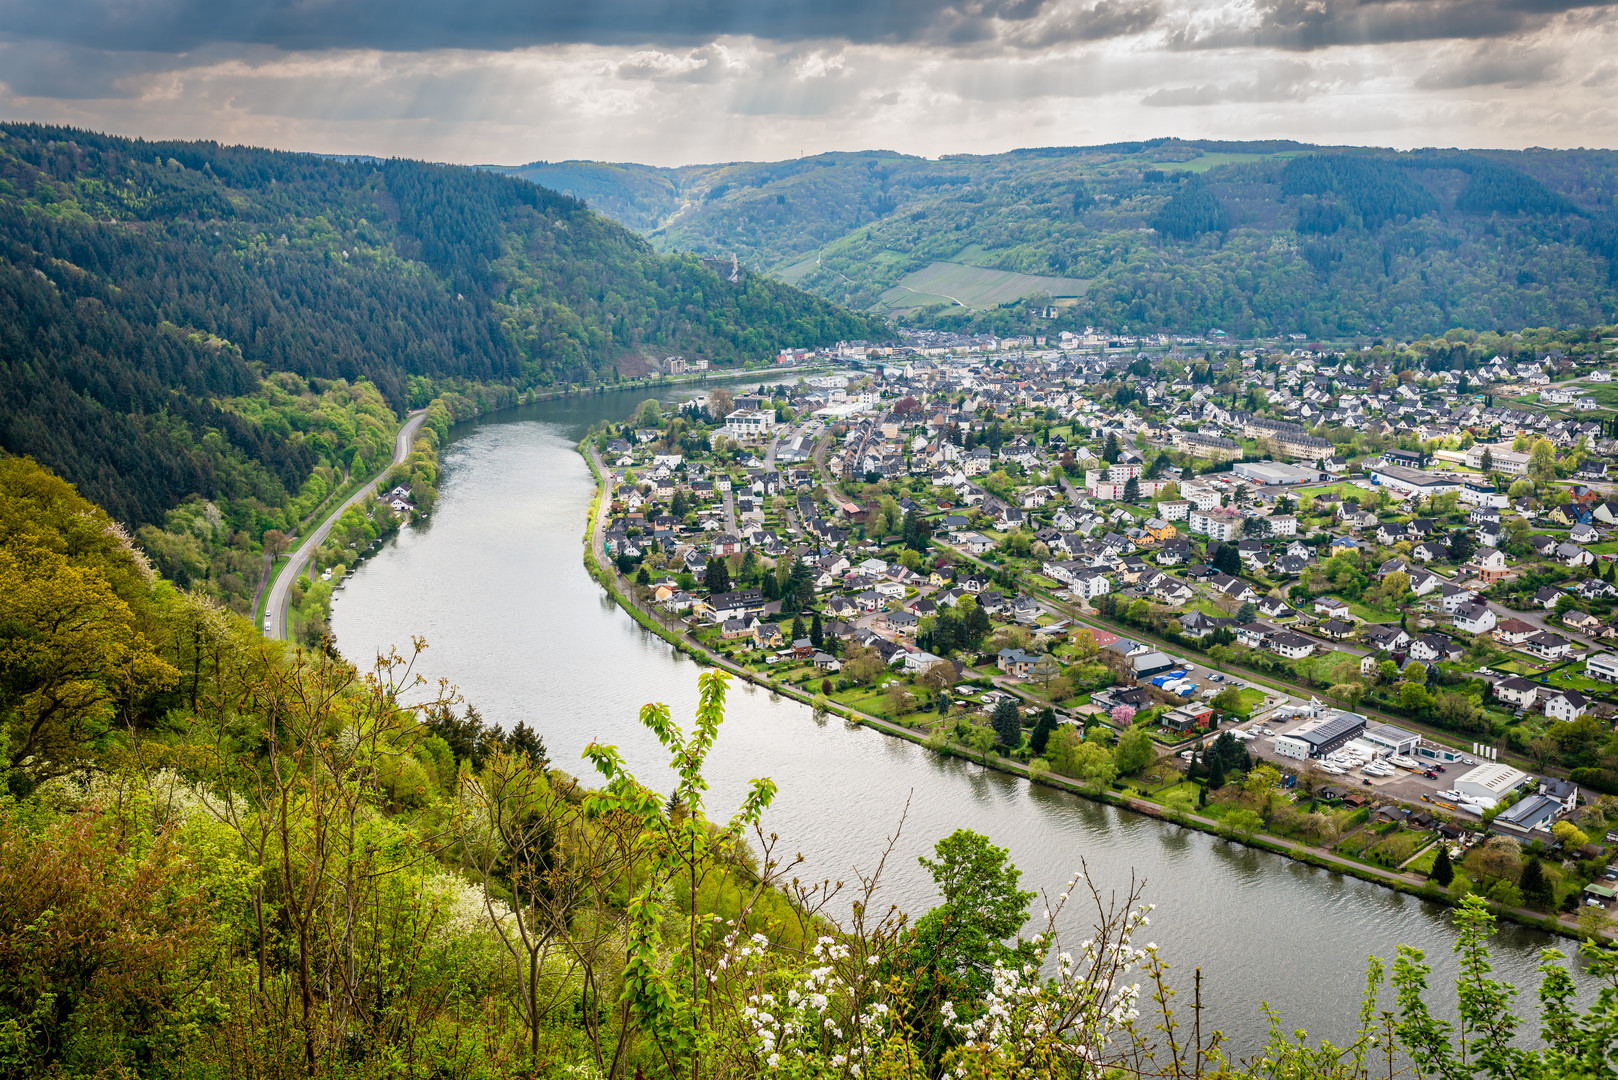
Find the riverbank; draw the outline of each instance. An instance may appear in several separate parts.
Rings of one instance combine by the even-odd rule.
[[[949,758],[956,758],[1044,786],[1286,858],[1440,904],[1458,907],[1461,897],[1433,885],[1424,876],[1376,867],[1289,839],[1258,833],[1240,833],[1202,815],[1178,812],[1144,798],[1089,785],[988,752],[980,753],[952,741],[924,737],[909,727],[809,693],[748,669],[712,652],[690,636],[683,622],[671,622],[660,611],[649,610],[634,598],[633,587],[605,557],[602,537],[611,500],[611,487],[604,463],[587,440],[577,447],[593,477],[595,488],[584,533],[584,563],[589,573],[618,606],[649,631],[700,664],[729,671],[742,680],[821,711],[910,742]],[[1534,911],[1489,904],[1496,915],[1528,927],[1570,938],[1584,937],[1575,924]]]

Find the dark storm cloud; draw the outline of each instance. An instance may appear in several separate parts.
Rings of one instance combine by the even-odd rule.
[[[1536,31],[1557,17],[1576,12],[1612,13],[1618,6],[1618,0],[1261,0],[1256,9],[1258,21],[1228,22],[1177,31],[1172,38],[1180,47],[1205,48],[1256,46],[1305,51],[1335,46],[1376,45],[1438,40],[1473,40],[1503,38]]]
[[[1050,11],[1044,18],[1014,27],[1006,35],[1007,41],[1021,48],[1039,48],[1071,42],[1098,41],[1140,33],[1150,29],[1160,21],[1163,15],[1163,6],[1156,0],[1099,0],[1090,6],[1056,8]]]
[[[266,45],[288,50],[351,48],[409,51],[449,48],[500,50],[558,44],[630,45],[657,42],[697,43],[725,35],[749,35],[776,41],[839,39],[859,43],[957,42],[995,37],[999,28],[1033,21],[1057,0],[683,0],[363,0],[0,0],[0,37],[42,40],[110,50],[182,52],[213,44]],[[1095,10],[1109,10],[1117,0],[1104,0]]]

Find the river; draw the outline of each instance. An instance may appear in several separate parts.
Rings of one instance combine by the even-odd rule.
[[[1144,880],[1154,911],[1149,932],[1178,972],[1186,1005],[1192,967],[1202,966],[1210,1022],[1226,1032],[1236,1052],[1256,1050],[1268,1030],[1259,1003],[1271,1002],[1286,1025],[1342,1040],[1351,1033],[1368,955],[1392,956],[1400,942],[1427,950],[1439,996],[1453,999],[1453,932],[1447,908],[1000,774],[835,719],[817,723],[805,706],[738,684],[710,763],[709,815],[728,817],[750,777],[772,776],[781,790],[766,820],[787,851],[804,853],[804,879],[847,878],[872,868],[903,817],[904,827],[884,877],[883,898],[917,914],[935,899],[916,857],[957,827],[975,829],[1010,851],[1027,887],[1057,889],[1082,861],[1105,890],[1128,890],[1132,875]],[[444,453],[440,502],[429,526],[403,531],[353,576],[334,602],[333,628],[343,652],[357,662],[419,634],[430,642],[420,670],[450,679],[487,718],[506,727],[525,720],[542,734],[556,766],[583,774],[580,752],[593,739],[617,745],[643,781],[668,791],[664,752],[636,719],[641,704],[660,700],[689,725],[699,667],[643,629],[611,602],[582,566],[582,536],[593,483],[575,442],[596,419],[623,420],[648,393],[642,391],[538,403],[460,426]],[[1524,1007],[1531,1007],[1538,951],[1553,938],[1506,923],[1496,940],[1497,973],[1523,988]],[[660,398],[689,396],[690,388],[670,388]]]

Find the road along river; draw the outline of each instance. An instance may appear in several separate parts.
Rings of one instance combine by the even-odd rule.
[[[781,790],[766,819],[787,850],[807,856],[803,877],[851,879],[855,868],[869,871],[903,817],[903,832],[885,877],[885,898],[916,915],[934,900],[930,884],[915,858],[957,827],[976,829],[1008,849],[1030,888],[1056,888],[1084,861],[1103,888],[1127,891],[1132,875],[1146,880],[1148,899],[1156,904],[1150,934],[1183,978],[1187,1005],[1192,967],[1202,967],[1211,1023],[1227,1032],[1236,1053],[1254,1051],[1267,1032],[1259,1003],[1271,1002],[1286,1025],[1342,1040],[1351,1032],[1369,954],[1391,958],[1399,942],[1423,948],[1434,963],[1435,996],[1452,997],[1454,934],[1447,909],[1382,888],[1010,777],[835,719],[818,724],[806,706],[734,683],[728,717],[710,762],[710,815],[728,817],[750,777],[773,776]],[[462,425],[444,451],[440,503],[429,525],[404,531],[358,570],[334,602],[333,625],[341,649],[358,663],[419,633],[430,643],[421,668],[430,678],[448,677],[489,720],[508,726],[525,720],[543,735],[556,766],[583,775],[580,752],[593,738],[618,745],[643,781],[668,790],[663,751],[636,720],[641,704],[661,700],[688,724],[695,705],[697,665],[639,626],[608,598],[582,567],[582,533],[594,487],[575,442],[596,419],[623,420],[647,394],[641,391],[538,403]],[[1524,987],[1522,1009],[1532,1008],[1538,950],[1554,941],[1547,935],[1506,923],[1496,940],[1497,974]]]

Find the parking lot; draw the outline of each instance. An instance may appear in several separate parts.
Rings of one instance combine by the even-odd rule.
[[[1426,797],[1429,801],[1438,792],[1450,788],[1454,779],[1469,770],[1473,766],[1459,761],[1442,766],[1445,771],[1437,773],[1436,780],[1397,767],[1392,775],[1381,777],[1367,777],[1356,768],[1347,769],[1341,774],[1326,773],[1327,782],[1352,790],[1373,793],[1384,799],[1418,804]],[[1237,727],[1256,732],[1265,728],[1274,734],[1264,735],[1246,743],[1249,754],[1281,767],[1303,773],[1311,763],[1276,754],[1274,746],[1274,735],[1285,734],[1307,723],[1311,717],[1307,715],[1277,720],[1273,710]],[[1423,762],[1436,771],[1439,765]]]

